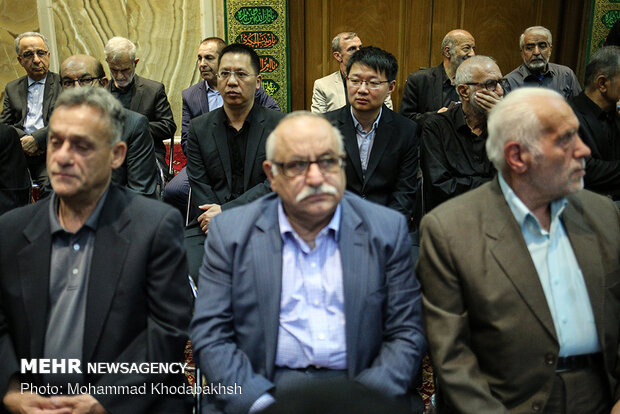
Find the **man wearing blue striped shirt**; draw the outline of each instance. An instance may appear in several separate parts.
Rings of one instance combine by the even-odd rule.
[[[259,412],[278,400],[278,396],[296,387],[309,385],[312,381],[341,377],[348,378],[398,400],[410,400],[410,389],[418,372],[426,346],[421,320],[420,285],[415,278],[405,217],[396,211],[366,201],[345,191],[344,148],[340,132],[320,116],[303,112],[290,114],[283,119],[267,140],[264,169],[274,192],[252,203],[223,213],[210,223],[192,329],[194,355],[208,382],[240,385],[243,395],[220,395],[208,401],[208,412],[245,413]]]

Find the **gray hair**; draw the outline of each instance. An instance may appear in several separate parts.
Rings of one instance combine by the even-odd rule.
[[[451,51],[455,48],[457,41],[456,37],[452,34],[451,35],[452,31],[445,35],[441,44],[441,50],[442,56],[444,50],[447,45]]]
[[[526,28],[523,33],[521,35],[520,34],[519,43],[521,51],[524,47],[525,43],[524,44],[524,39],[526,34],[532,31],[540,31],[544,33],[550,46],[552,46],[552,35],[550,31],[546,28],[542,26],[534,26]]]
[[[45,45],[45,48],[49,51],[48,41],[46,37],[42,34],[38,32],[26,32],[22,33],[16,37],[14,43],[16,52],[19,57],[20,55],[20,41],[25,37],[38,37],[42,39]]]
[[[323,116],[311,112],[309,111],[302,110],[291,112],[281,119],[276,127],[268,136],[266,142],[266,160],[274,161],[276,146],[277,135],[276,131],[278,126],[287,121],[293,120],[297,118],[305,117],[322,120],[329,123]],[[344,147],[343,136],[337,128],[331,124],[330,125],[332,133],[337,140],[338,144],[338,151],[340,154],[344,154]]]
[[[333,38],[332,43],[332,52],[342,52],[340,45],[340,43],[341,39],[348,40],[352,39],[359,36],[354,32],[343,32],[338,34]]]
[[[607,46],[601,48],[592,55],[586,67],[585,76],[585,88],[592,86],[595,83],[596,79],[600,74],[612,79],[620,72],[620,47],[616,46]]]
[[[476,68],[480,68],[490,63],[496,64],[496,62],[493,58],[486,56],[480,55],[476,55],[466,60],[457,68],[455,76],[455,87],[461,84],[469,83],[474,81],[473,76],[473,70]]]
[[[104,52],[107,61],[116,62],[124,56],[128,55],[133,63],[135,59],[136,53],[136,48],[135,44],[128,39],[120,36],[117,36],[110,39],[106,44],[104,48]]]
[[[537,113],[538,106],[533,104],[542,100],[560,100],[564,102],[564,98],[558,93],[552,89],[533,87],[523,87],[515,90],[509,94],[492,109],[488,118],[487,126],[488,136],[486,143],[487,156],[498,171],[504,171],[506,165],[504,157],[504,149],[507,141],[516,141],[529,151],[536,157],[541,154],[539,143],[544,127]]]
[[[106,130],[110,139],[110,146],[120,142],[122,134],[125,117],[122,106],[118,100],[109,92],[103,88],[71,88],[63,91],[55,102],[55,109],[62,107],[68,107],[68,108],[85,105],[100,111],[102,115],[108,119],[110,128]]]

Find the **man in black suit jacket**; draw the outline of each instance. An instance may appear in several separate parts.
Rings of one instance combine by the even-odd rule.
[[[26,71],[28,75],[6,84],[3,109],[0,115],[0,123],[12,126],[18,133],[33,180],[43,188],[47,183],[47,175],[45,169],[45,158],[44,151],[47,134],[41,130],[48,122],[52,112],[56,98],[60,91],[59,75],[48,71],[50,54],[47,40],[42,34],[35,32],[27,32],[19,35],[15,40],[15,46],[19,63]]]
[[[6,125],[0,124],[0,215],[14,208],[27,204],[30,200],[30,177],[28,173],[26,160],[22,150],[17,132],[12,128]]]
[[[50,122],[47,164],[54,193],[50,199],[9,212],[0,218],[0,299],[0,395],[8,412],[27,412],[27,408],[56,409],[49,412],[114,413],[188,413],[186,402],[168,393],[161,395],[151,389],[152,384],[181,385],[184,376],[145,371],[113,374],[87,368],[89,363],[172,363],[182,360],[191,309],[191,296],[186,281],[186,263],[182,240],[182,222],[179,213],[162,203],[150,200],[110,184],[111,170],[123,162],[127,145],[120,140],[122,128],[122,107],[106,90],[79,88],[62,93]],[[48,374],[20,366],[20,359],[73,358],[80,360],[81,373]],[[146,390],[130,396],[120,388],[100,388],[144,385]],[[88,388],[76,395],[57,395],[72,394],[67,384],[79,384]],[[47,384],[59,387],[45,390]]]
[[[218,87],[223,99],[223,107],[193,119],[189,125],[187,153],[187,172],[192,191],[192,205],[204,211],[187,229],[186,236],[190,274],[195,275],[202,261],[204,240],[207,233],[210,220],[223,210],[249,202],[271,191],[269,183],[262,169],[262,163],[265,159],[265,140],[284,114],[270,110],[255,104],[255,91],[260,87],[261,79],[259,58],[255,51],[246,45],[232,44],[223,49],[219,57]]]
[[[346,167],[347,189],[369,200],[398,210],[408,218],[412,217],[416,198],[419,144],[416,135],[417,126],[414,122],[392,111],[383,104],[385,97],[395,89],[398,65],[394,55],[374,47],[363,47],[352,55],[347,66],[347,92],[350,105],[326,114],[327,118],[339,129],[343,136],[347,156]]]
[[[166,163],[165,157],[166,151],[163,141],[167,139],[173,139],[176,129],[171,108],[164,87],[162,83],[141,77],[135,74],[135,68],[139,61],[136,57],[136,46],[128,39],[121,37],[113,37],[106,43],[104,51],[112,79],[107,88],[122,103],[125,108],[146,116],[149,120],[149,129],[153,140],[156,157],[161,167],[165,169]]]
[[[217,86],[218,58],[226,43],[218,37],[210,37],[203,40],[199,46],[197,53],[197,66],[202,78],[199,82],[182,91],[182,113],[181,146],[187,157],[187,138],[190,120],[223,106],[223,100]],[[175,206],[184,216],[186,213],[190,186],[186,166],[165,186],[164,201]],[[255,102],[260,105],[280,112],[279,104],[261,87],[255,91]]]
[[[404,89],[400,109],[401,114],[417,122],[421,129],[426,116],[430,113],[441,112],[445,111],[451,102],[459,102],[459,97],[456,91],[454,80],[457,68],[462,62],[475,54],[476,47],[475,40],[471,34],[464,30],[457,29],[447,33],[442,42],[442,50],[443,62],[437,66],[412,72],[408,77]]]

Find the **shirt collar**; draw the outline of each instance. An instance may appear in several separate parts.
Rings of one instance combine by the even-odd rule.
[[[531,77],[536,79],[540,78],[549,77],[554,77],[558,75],[555,70],[549,61],[547,64],[547,71],[539,75],[534,73],[527,67],[525,63],[520,66],[519,70],[524,80]]]
[[[301,242],[306,243],[300,238],[292,227],[284,211],[282,203],[280,199],[278,199],[278,218],[279,228],[282,240],[286,242],[287,235],[294,238],[299,243]],[[339,233],[341,217],[341,206],[339,203],[335,212],[327,226],[322,229],[317,237],[326,234],[332,234],[335,241],[339,240]]]
[[[32,79],[30,77],[26,78],[28,79],[28,87],[35,83],[39,83],[44,85],[46,81],[47,75],[46,76],[38,81],[36,81]]]
[[[355,129],[360,132],[364,132],[363,128],[356,118],[353,112],[353,108],[351,105],[350,110],[354,124]],[[376,119],[373,123],[373,126],[370,132],[371,132],[377,128],[382,114],[382,105],[380,109],[380,111]]]
[[[527,222],[533,222],[540,233],[545,232],[537,218],[521,200],[507,183],[500,172],[498,175],[499,184],[503,194],[517,222],[523,230],[527,224]],[[562,197],[553,201],[551,204],[551,227],[554,227],[562,213],[568,203],[566,198]]]
[[[441,68],[442,80],[442,84],[445,85],[449,85],[452,87],[454,87],[454,85],[452,85],[452,82],[448,76],[445,70],[443,63],[442,63],[438,66]]]
[[[52,235],[62,231],[67,232],[60,223],[58,214],[60,197],[58,197],[56,193],[52,193],[50,201],[50,229]],[[109,185],[97,203],[93,211],[78,232],[83,228],[86,227],[96,232],[99,217],[109,191]]]
[[[219,96],[220,92],[216,89],[211,88],[207,81],[205,80],[204,82],[206,89],[208,93],[217,93]]]

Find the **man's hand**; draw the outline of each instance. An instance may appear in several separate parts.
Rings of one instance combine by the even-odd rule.
[[[448,108],[447,107],[443,107],[441,108],[436,112],[438,113],[442,113],[448,110]]]
[[[109,412],[92,396],[88,394],[80,394],[82,395],[68,396],[55,396],[50,398],[51,402],[57,407],[69,408],[71,414],[109,414]]]
[[[611,414],[620,414],[620,401],[619,401],[612,407]]]
[[[23,393],[21,391],[11,390],[5,395],[3,402],[9,412],[17,414],[71,414],[72,410],[71,407],[59,407],[53,403],[51,398],[46,397],[36,394],[27,392]]]
[[[208,233],[208,229],[210,220],[214,217],[222,212],[220,205],[216,204],[206,204],[198,206],[202,210],[206,211],[200,215],[197,219],[202,231],[206,234]]]
[[[28,155],[32,156],[34,155],[38,155],[37,153],[39,152],[39,148],[33,136],[31,135],[27,135],[20,138],[21,143],[23,151]]]
[[[494,91],[482,90],[478,90],[475,94],[474,98],[477,104],[482,108],[488,112],[498,103],[503,99]]]

